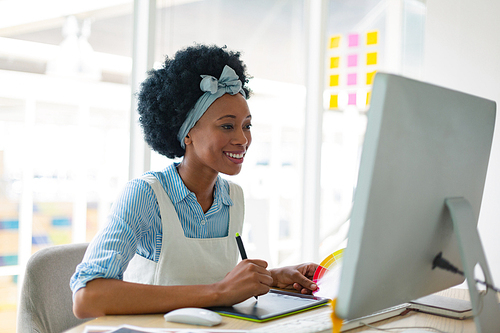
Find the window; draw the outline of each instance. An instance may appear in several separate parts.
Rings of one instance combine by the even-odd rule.
[[[132,2],[104,1],[84,3],[57,1],[44,2],[32,1],[26,2],[4,1],[0,3],[0,145],[0,300],[0,332],[14,332],[19,278],[30,255],[41,248],[53,245],[89,241],[104,222],[111,203],[128,177],[128,155],[130,100],[129,76],[131,68]],[[30,7],[30,15],[26,14],[26,7]]]

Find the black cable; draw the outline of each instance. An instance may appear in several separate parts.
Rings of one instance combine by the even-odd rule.
[[[447,260],[442,257],[442,252],[438,252],[440,253],[434,258],[432,268],[434,269],[437,267],[449,271],[453,273],[459,274],[463,276],[464,272],[460,270],[456,267],[453,265]]]
[[[460,270],[455,266],[449,262],[449,261],[442,257],[442,252],[440,252],[434,259],[432,269],[434,269],[437,267],[451,272],[457,274],[464,276],[464,272]],[[498,293],[500,293],[500,289],[499,289],[488,283],[484,281],[477,279],[475,279],[476,282],[484,285],[488,288],[493,290]]]

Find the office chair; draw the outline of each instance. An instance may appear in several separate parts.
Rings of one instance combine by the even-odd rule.
[[[69,285],[70,279],[76,267],[81,261],[87,248],[88,244],[74,244],[53,246],[38,251],[31,256],[27,264],[18,310],[17,327],[17,333],[59,333],[87,321],[76,318],[72,311],[72,293]]]

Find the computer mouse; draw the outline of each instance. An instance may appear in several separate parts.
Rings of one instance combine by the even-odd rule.
[[[187,324],[209,326],[213,326],[221,323],[222,317],[217,313],[210,310],[205,309],[201,308],[181,308],[169,312],[164,315],[165,320],[171,322],[182,323]]]

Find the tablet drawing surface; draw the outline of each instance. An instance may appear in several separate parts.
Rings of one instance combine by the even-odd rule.
[[[273,319],[303,311],[328,304],[329,299],[315,296],[277,290],[272,289],[269,293],[258,297],[258,300],[252,297],[243,302],[237,304],[231,307],[211,307],[210,309],[223,315],[243,319],[259,322],[267,321]]]

